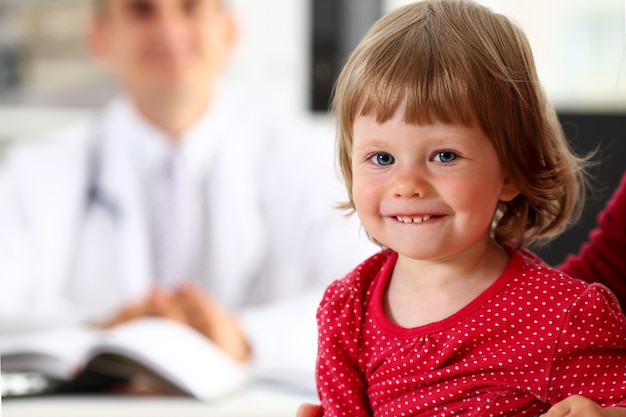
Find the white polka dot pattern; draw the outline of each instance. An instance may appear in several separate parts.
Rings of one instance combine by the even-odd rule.
[[[411,329],[400,328],[385,318],[382,306],[382,293],[398,255],[386,250],[368,259],[344,278],[330,285],[318,309],[319,342],[317,376],[318,389],[326,417],[339,416],[531,416],[547,410],[549,406],[573,394],[583,395],[605,406],[626,404],[626,322],[613,295],[603,286],[571,279],[548,267],[527,251],[514,252],[506,270],[492,286],[459,312],[439,322]]]

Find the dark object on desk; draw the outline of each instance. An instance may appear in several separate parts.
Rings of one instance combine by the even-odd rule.
[[[41,371],[17,371],[3,372],[1,382],[1,394],[4,399],[11,398],[72,393],[73,394],[104,394],[154,396],[188,396],[189,394],[155,372],[139,363],[118,355],[108,354],[103,354],[91,362],[75,379],[67,381],[53,377]]]
[[[1,393],[2,398],[23,397],[50,393],[58,391],[63,384],[63,382],[55,378],[49,376],[42,372],[34,371],[12,371],[8,372],[2,372],[0,381]]]
[[[60,391],[76,393],[93,393],[153,396],[188,396],[189,394],[158,373],[136,361],[126,357],[114,354],[101,354],[89,363],[88,367],[75,379],[68,384],[60,387]]]

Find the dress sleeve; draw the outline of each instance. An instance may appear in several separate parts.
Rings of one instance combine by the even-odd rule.
[[[317,312],[318,332],[318,350],[316,376],[318,392],[325,417],[343,416],[347,417],[362,416],[370,416],[371,412],[368,404],[365,379],[358,366],[358,358],[360,331],[362,320],[363,304],[356,292],[345,284],[345,278],[330,285],[327,290]]]
[[[594,401],[603,407],[614,406],[626,406],[626,318],[622,315],[616,297],[605,287],[598,284],[591,284],[572,305],[566,317],[554,354],[549,381],[548,402],[552,404],[572,395],[581,395]]]
[[[626,171],[619,186],[603,211],[599,214],[598,225],[589,235],[589,241],[582,245],[578,254],[568,256],[565,261],[556,268],[571,276],[590,282],[599,282],[609,287],[616,295],[624,311],[626,311]]]

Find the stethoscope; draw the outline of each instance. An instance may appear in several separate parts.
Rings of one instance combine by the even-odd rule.
[[[99,127],[99,118],[97,115],[89,129],[88,140],[88,164],[85,213],[95,206],[103,208],[111,217],[116,222],[121,221],[122,215],[120,205],[113,196],[106,192],[101,183],[103,162],[103,147],[104,135]]]

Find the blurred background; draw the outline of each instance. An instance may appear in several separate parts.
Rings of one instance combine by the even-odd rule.
[[[533,48],[540,76],[550,98],[556,106],[564,128],[574,147],[582,152],[600,146],[601,164],[594,170],[599,192],[590,200],[581,223],[541,253],[548,261],[557,262],[566,253],[577,248],[626,167],[623,156],[626,150],[626,85],[624,0],[480,0],[486,5],[518,22],[526,32]],[[332,124],[327,112],[327,104],[334,80],[347,56],[370,25],[384,13],[407,2],[400,0],[230,0],[241,21],[242,35],[236,57],[227,74],[227,80],[248,101],[259,103],[286,118],[312,120],[316,123]],[[115,87],[109,74],[90,58],[83,40],[86,19],[90,12],[91,2],[86,0],[0,0],[0,150],[13,138],[34,133],[90,114],[111,97]]]

